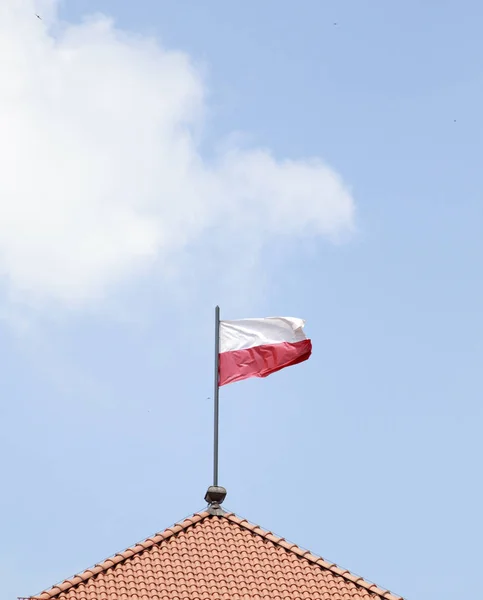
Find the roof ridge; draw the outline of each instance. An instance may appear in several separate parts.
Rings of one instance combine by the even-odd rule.
[[[349,581],[386,600],[404,600],[404,598],[396,595],[357,575],[302,548],[243,518],[238,517],[235,513],[223,511],[223,514],[212,514],[207,509],[194,514],[160,532],[153,535],[85,570],[59,583],[37,595],[28,597],[24,600],[52,600],[60,594],[81,583],[85,582],[91,578],[161,542],[166,540],[207,518],[223,518],[281,547],[290,552]]]
[[[264,529],[259,526],[237,516],[235,513],[225,512],[223,517],[256,534],[307,560],[332,572],[357,585],[366,589],[370,592],[378,595],[386,600],[404,600],[404,598],[396,595],[389,591],[359,576],[352,573],[348,570],[340,567],[335,563],[330,562],[321,557],[301,548],[297,544],[289,542],[284,538],[278,536],[269,531]]]

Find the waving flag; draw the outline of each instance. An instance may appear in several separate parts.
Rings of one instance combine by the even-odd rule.
[[[297,364],[306,360],[310,357],[312,350],[311,340],[307,338],[303,330],[304,323],[302,319],[290,317],[271,317],[267,318],[247,319],[232,321],[220,321],[219,386],[253,377],[265,377],[286,367]]]

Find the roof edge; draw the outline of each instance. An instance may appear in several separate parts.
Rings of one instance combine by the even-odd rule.
[[[316,565],[325,569],[386,600],[404,600],[404,598],[396,595],[357,575],[308,551],[303,549],[281,537],[275,535],[271,532],[251,523],[245,519],[239,517],[234,513],[222,511],[215,513],[206,510],[197,513],[152,536],[101,562],[37,595],[29,597],[25,600],[53,600],[60,594],[121,563],[135,555],[144,551],[161,542],[170,538],[207,518],[224,518],[237,525],[303,558]]]
[[[321,557],[313,554],[309,551],[301,548],[295,544],[288,541],[244,519],[242,519],[233,513],[225,513],[224,517],[231,521],[248,530],[301,557],[345,579],[378,595],[386,600],[404,600],[404,598],[394,594],[388,590],[380,587],[373,583],[342,568],[335,563],[327,561]]]
[[[37,595],[28,597],[27,600],[50,600],[57,597],[60,593],[65,592],[77,585],[84,582],[116,565],[121,563],[135,555],[171,537],[193,525],[200,522],[206,518],[211,516],[208,511],[204,511],[195,514],[177,523],[163,531],[152,536],[101,562],[66,580]]]

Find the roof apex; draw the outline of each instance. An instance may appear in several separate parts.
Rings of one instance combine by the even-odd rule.
[[[70,578],[37,595],[29,597],[23,600],[52,600],[72,588],[150,548],[167,540],[174,536],[207,519],[226,519],[232,523],[277,545],[305,560],[349,581],[375,595],[386,600],[404,600],[401,596],[397,596],[373,583],[366,580],[337,565],[311,553],[288,541],[240,517],[233,513],[227,512],[220,508],[215,511],[209,509],[197,513],[146,539]]]

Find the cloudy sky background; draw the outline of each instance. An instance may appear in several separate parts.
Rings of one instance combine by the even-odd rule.
[[[247,1],[235,7],[220,0],[128,3],[111,0],[5,0],[0,7],[0,349],[3,367],[0,442],[3,479],[0,572],[4,597],[33,594],[201,508],[211,474],[213,307],[218,302],[227,318],[287,314],[304,317],[315,348],[310,362],[262,380],[228,386],[222,393],[220,481],[228,488],[227,508],[410,599],[475,596],[477,584],[465,574],[477,571],[478,541],[483,531],[479,471],[481,411],[483,205],[481,178],[483,84],[479,66],[481,9],[475,1],[390,5],[380,0],[359,3]]]

